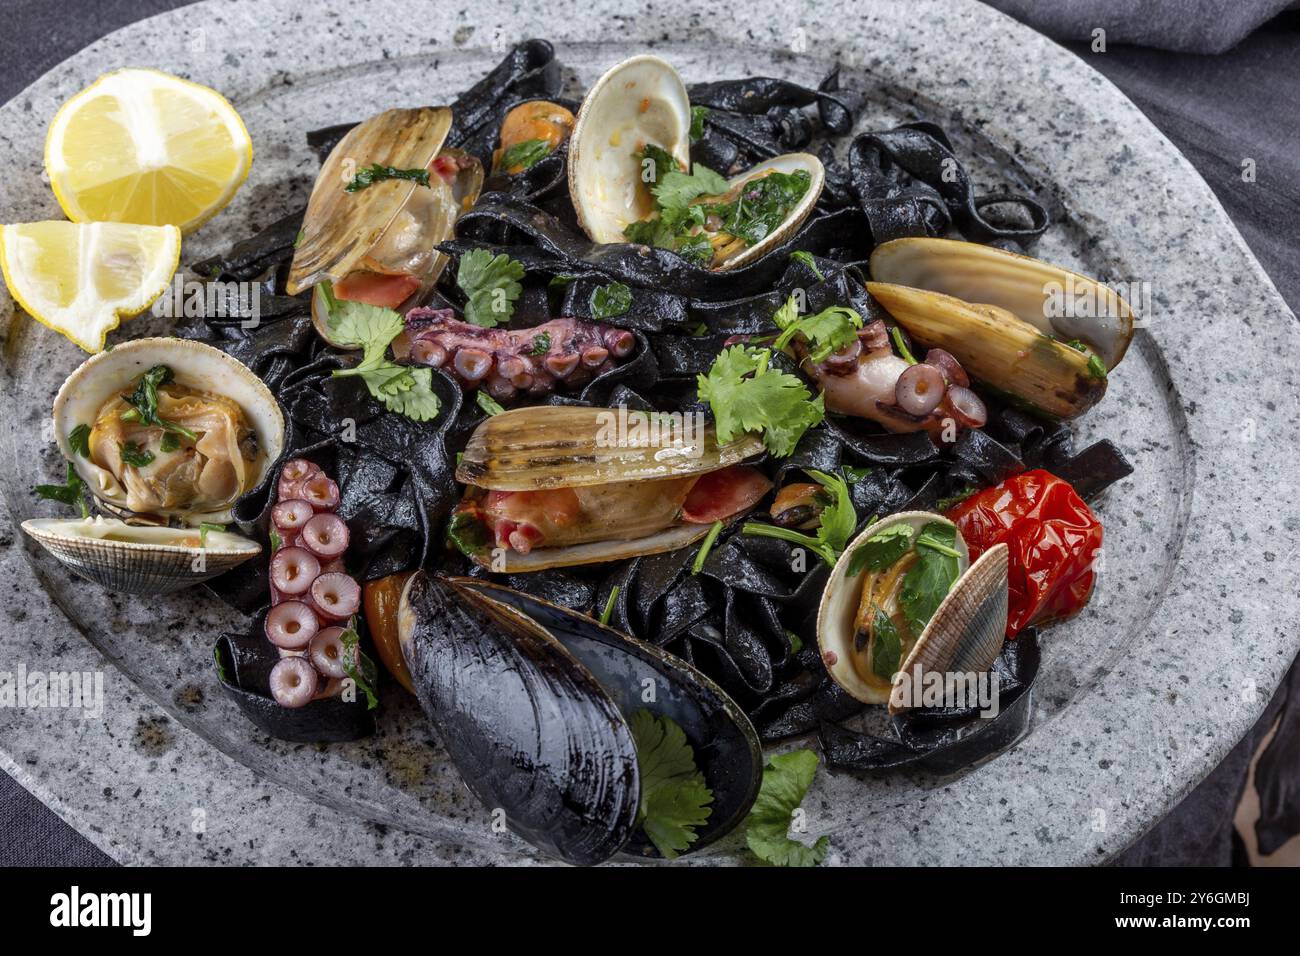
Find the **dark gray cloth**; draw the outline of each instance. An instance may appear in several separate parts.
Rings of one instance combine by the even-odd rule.
[[[1097,29],[1103,30],[1106,45],[1123,44],[1151,47],[1166,50],[1213,54],[1229,50],[1267,21],[1294,4],[1292,0],[1122,0],[983,0],[989,4],[1060,41],[1093,41]]]
[[[1029,0],[990,0],[993,4],[1058,37],[1082,38],[1072,49],[1116,83],[1186,155],[1211,186],[1294,311],[1300,308],[1300,273],[1294,268],[1300,245],[1300,167],[1295,131],[1300,128],[1300,14],[1285,14],[1220,58],[1166,53],[1120,45],[1145,42],[1162,47],[1212,50],[1232,48],[1248,30],[1287,4],[1286,0],[1159,0],[1069,0],[1053,5]],[[1187,799],[1117,861],[1123,865],[1221,865],[1242,860],[1231,822],[1251,756],[1276,719],[1280,727],[1259,769],[1263,814],[1257,832],[1273,845],[1300,822],[1300,769],[1293,756],[1300,751],[1300,666],[1294,664],[1287,682],[1252,731]],[[0,103],[13,97],[50,67],[102,35],[145,16],[183,5],[183,0],[120,0],[51,4],[46,0],[0,0],[0,62]],[[0,865],[92,865],[108,859],[7,776],[0,773]],[[1107,30],[1107,53],[1093,54],[1087,41],[1098,24]],[[1115,10],[1110,19],[1092,22],[1078,10]],[[1242,160],[1255,160],[1255,182],[1242,180]],[[1134,184],[1134,189],[1159,188],[1159,184]],[[1199,40],[1190,32],[1198,24]]]

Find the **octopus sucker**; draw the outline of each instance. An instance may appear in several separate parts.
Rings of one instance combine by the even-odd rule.
[[[483,385],[496,400],[510,400],[522,392],[534,396],[549,394],[559,382],[569,389],[578,388],[630,357],[636,349],[636,336],[628,330],[570,317],[558,318],[534,327],[521,329],[485,328],[458,320],[450,309],[417,308],[408,313],[406,333],[393,345],[397,359],[449,369],[463,385],[472,389]]]

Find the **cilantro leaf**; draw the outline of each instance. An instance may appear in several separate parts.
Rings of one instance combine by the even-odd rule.
[[[388,360],[386,355],[389,344],[404,328],[404,319],[394,310],[343,300],[334,300],[327,290],[327,300],[330,304],[326,324],[331,340],[345,346],[362,348],[363,358],[355,367],[333,371],[333,377],[361,377],[372,396],[383,403],[389,411],[405,415],[415,421],[428,421],[436,417],[441,403],[432,389],[432,369],[400,365]]]
[[[457,284],[467,297],[464,313],[466,320],[481,327],[491,328],[509,319],[513,313],[514,304],[522,292],[520,281],[525,274],[524,265],[504,254],[495,255],[487,249],[474,249],[462,256],[458,265]]]
[[[528,354],[535,356],[547,354],[551,346],[551,337],[549,333],[544,332],[533,338]]]
[[[607,320],[624,314],[630,309],[632,302],[631,290],[627,285],[621,282],[613,282],[597,287],[591,294],[590,305],[592,317],[598,320]]]
[[[474,512],[466,510],[453,511],[448,527],[447,538],[462,554],[471,558],[487,549],[490,543],[489,530]]]
[[[66,465],[65,480],[64,485],[40,484],[36,485],[33,490],[34,494],[40,498],[78,507],[82,518],[88,517],[89,511],[84,499],[83,493],[84,483],[77,473],[72,463],[68,461]]]
[[[872,642],[871,665],[873,674],[889,682],[898,670],[901,663],[902,642],[894,621],[882,610],[877,607],[872,626],[874,637]]]
[[[547,140],[538,138],[528,140],[515,144],[505,151],[501,158],[498,168],[509,171],[513,169],[517,172],[529,169],[539,161],[551,153],[552,149],[551,143]]]
[[[836,351],[854,342],[858,331],[863,325],[862,316],[855,310],[841,306],[832,306],[818,313],[799,317],[795,298],[791,296],[784,306],[774,315],[773,320],[783,331],[773,344],[773,349],[784,350],[795,336],[799,335],[807,342],[811,361],[820,362]]]
[[[696,105],[691,106],[691,122],[689,132],[689,136],[692,142],[700,139],[703,135],[703,131],[704,123],[708,115],[709,111],[707,107]]]
[[[343,188],[348,192],[358,192],[376,183],[388,180],[410,180],[421,186],[429,187],[429,171],[425,169],[400,169],[379,164],[373,165],[359,169],[354,176]]]
[[[123,397],[132,407],[120,415],[120,421],[135,422],[148,426],[156,426],[173,433],[181,435],[191,441],[198,441],[198,436],[192,431],[158,416],[158,389],[174,380],[173,370],[167,365],[155,365],[142,375],[131,395]]]
[[[649,184],[660,183],[668,172],[680,172],[681,168],[675,157],[665,149],[652,143],[647,143],[636,155],[642,167],[641,180]]]
[[[79,454],[83,457],[89,457],[89,440],[91,432],[90,426],[83,423],[75,426],[68,436],[69,445],[75,453]]]
[[[132,442],[119,442],[119,451],[121,460],[125,465],[136,468],[144,468],[155,460],[153,453]]]
[[[954,525],[938,522],[931,522],[923,527],[916,540],[917,561],[906,572],[899,595],[899,604],[913,633],[919,635],[958,578],[958,560],[955,544],[956,529]]]
[[[855,549],[847,569],[848,576],[855,576],[865,568],[872,571],[880,571],[892,566],[911,550],[913,529],[910,525],[901,522],[881,530],[870,537]]]
[[[343,669],[347,675],[367,697],[367,710],[374,710],[378,705],[378,698],[373,687],[377,680],[377,670],[373,662],[362,653],[359,646],[360,637],[356,629],[356,618],[352,617],[340,638],[344,648]]]
[[[629,723],[636,745],[641,781],[641,802],[637,818],[647,837],[666,858],[672,859],[690,847],[697,837],[695,829],[708,821],[713,795],[697,767],[693,751],[680,727],[669,718],[641,709],[632,714]]]
[[[651,190],[659,206],[665,213],[682,212],[690,205],[691,201],[703,195],[718,195],[726,192],[728,188],[727,180],[719,174],[697,163],[693,165],[691,174],[685,173],[674,169],[663,174]]]
[[[773,865],[806,867],[818,865],[825,857],[829,849],[829,838],[823,835],[811,846],[789,837],[789,831],[794,816],[812,783],[819,761],[815,752],[805,749],[772,756],[764,770],[760,791],[746,821],[746,841],[750,850],[762,860]]]
[[[799,262],[811,270],[819,281],[825,281],[825,277],[818,267],[812,254],[803,250],[798,250],[790,254],[791,259]]]
[[[822,421],[824,414],[823,396],[819,395],[814,399],[800,379],[781,370],[769,368],[770,351],[736,344],[720,353],[707,374],[697,376],[698,399],[709,404],[715,418],[718,440],[726,444],[745,432],[761,433],[765,446],[776,457],[788,457],[806,430]]]
[[[832,500],[821,512],[817,532],[817,541],[837,557],[843,552],[857,525],[857,515],[846,482],[840,477],[812,469],[805,469],[806,473],[825,488],[830,493]]]

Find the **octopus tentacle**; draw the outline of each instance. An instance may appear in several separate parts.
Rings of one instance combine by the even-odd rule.
[[[630,357],[636,348],[636,337],[628,330],[570,317],[563,317],[526,329],[483,328],[458,320],[450,309],[415,308],[407,314],[405,332],[393,343],[397,360],[447,368],[467,388],[483,387],[495,398],[503,402],[524,393],[533,396],[545,395],[560,384],[569,389],[578,388]]]

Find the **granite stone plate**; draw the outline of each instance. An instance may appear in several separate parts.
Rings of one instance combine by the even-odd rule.
[[[554,0],[534,9],[506,0],[440,4],[209,1],[129,26],[74,56],[0,110],[4,222],[60,217],[40,168],[45,127],[61,102],[106,70],[128,65],[154,66],[215,86],[234,101],[257,149],[252,175],[230,208],[188,241],[182,261],[193,262],[304,202],[318,167],[302,133],[392,106],[443,102],[482,75],[517,39],[550,37],[576,91],[624,56],[651,48],[671,59],[688,81],[768,73],[812,85],[839,59],[845,83],[869,93],[861,128],[927,117],[947,128],[981,186],[1029,189],[1050,208],[1054,224],[1035,254],[1103,278],[1150,284],[1145,322],[1102,404],[1079,423],[1080,440],[1109,437],[1128,453],[1137,470],[1099,503],[1107,538],[1097,595],[1081,617],[1047,631],[1030,732],[1009,751],[957,777],[820,775],[806,804],[810,834],[830,834],[832,864],[1103,862],[1143,832],[1209,772],[1259,715],[1296,651],[1300,472],[1296,467],[1297,324],[1203,181],[1150,123],[1107,81],[1046,39],[976,2],[799,2],[760,0],[701,14],[674,0]],[[288,746],[261,736],[219,690],[209,654],[214,635],[239,617],[198,590],[153,601],[110,594],[71,576],[13,529],[21,519],[53,510],[31,497],[30,486],[62,474],[47,423],[53,393],[84,355],[15,310],[4,297],[4,390],[11,404],[0,457],[0,487],[13,525],[3,530],[6,625],[0,641],[0,670],[104,670],[105,710],[99,718],[46,709],[0,708],[0,764],[112,855],[127,862],[522,862],[536,858],[516,838],[492,832],[488,815],[466,792],[413,705],[390,694],[375,739],[350,745]],[[739,835],[688,859],[691,863],[743,861]],[[128,336],[164,331],[163,321],[144,317],[125,328]]]

